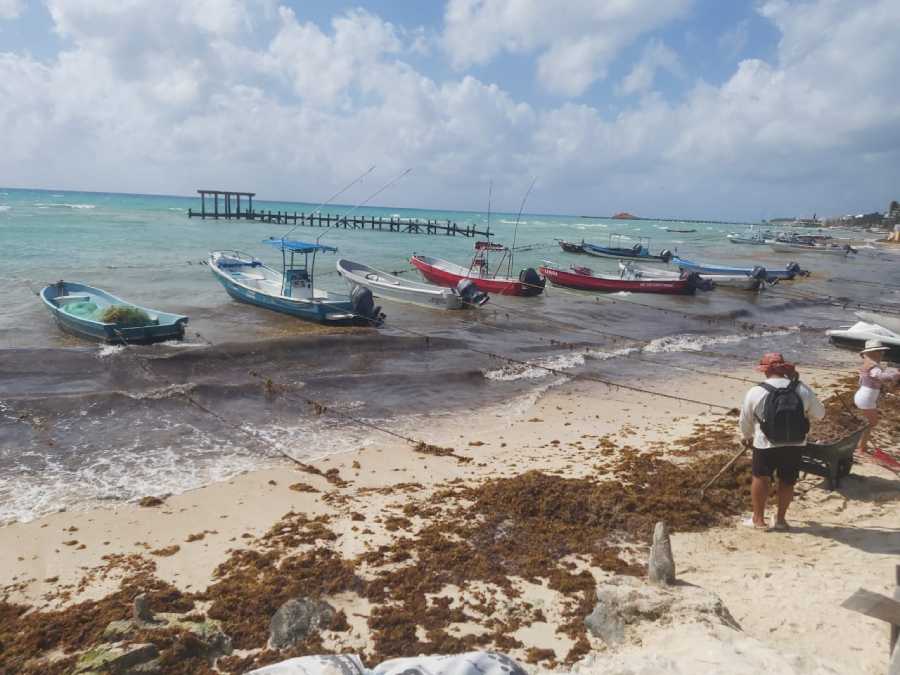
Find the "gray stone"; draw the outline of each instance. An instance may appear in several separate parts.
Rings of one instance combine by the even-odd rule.
[[[324,601],[305,598],[296,598],[287,601],[280,607],[272,617],[270,624],[270,646],[275,649],[283,649],[303,641],[314,632],[330,627],[335,619],[336,613],[333,607]]]
[[[157,647],[151,643],[141,644],[130,644],[116,643],[98,646],[81,655],[76,664],[73,674],[102,673],[127,673],[140,666],[153,661],[159,654]]]
[[[151,623],[155,621],[154,615],[149,604],[149,597],[145,594],[142,593],[135,597],[133,604],[133,617],[134,621]]]
[[[723,625],[740,631],[740,627],[717,596],[701,588],[687,584],[678,586],[657,586],[629,577],[621,577],[597,587],[597,602],[591,614],[585,618],[585,624],[592,635],[601,639],[610,646],[627,641],[629,632],[640,634],[641,627],[649,622],[663,623],[672,622]]]
[[[187,615],[175,613],[160,613],[153,616],[153,622],[140,621],[129,619],[110,622],[104,631],[102,639],[109,642],[128,640],[140,631],[145,634],[163,630],[174,631],[187,631],[194,634],[203,644],[205,653],[210,661],[220,656],[229,654],[233,651],[230,637],[224,633],[220,622],[213,619],[205,618],[199,621],[190,621],[185,619]],[[147,672],[154,672],[149,666]],[[136,672],[145,672],[141,670]]]
[[[648,578],[651,583],[666,585],[672,585],[675,581],[675,565],[671,545],[669,529],[664,521],[658,521],[655,526],[648,564]]]

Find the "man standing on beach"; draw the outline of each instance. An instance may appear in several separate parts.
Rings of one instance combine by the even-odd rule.
[[[787,530],[786,513],[793,497],[794,485],[798,477],[801,454],[809,428],[809,419],[822,419],[826,411],[812,390],[800,381],[794,365],[786,362],[780,353],[767,353],[761,359],[757,369],[765,374],[766,381],[748,390],[740,413],[740,427],[744,444],[752,447],[752,481],[751,492],[753,515],[745,524],[757,528],[766,529],[765,510],[771,479],[777,470],[778,475],[777,498],[777,514],[773,521],[772,530]]]

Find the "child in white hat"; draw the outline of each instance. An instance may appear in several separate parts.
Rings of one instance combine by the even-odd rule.
[[[883,368],[880,363],[885,353],[889,348],[877,340],[867,340],[864,349],[860,352],[863,362],[860,368],[859,382],[860,386],[854,397],[854,403],[869,424],[868,429],[862,434],[857,450],[861,452],[867,452],[868,442],[869,437],[879,418],[877,403],[883,385],[891,386],[900,380],[900,371],[893,368]]]

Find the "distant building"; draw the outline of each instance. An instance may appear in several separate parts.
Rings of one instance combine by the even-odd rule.
[[[629,220],[633,220],[637,218],[637,217],[627,212],[622,212],[615,214],[612,218],[616,219]]]
[[[895,224],[900,223],[900,203],[895,200],[890,203],[885,219],[887,222],[887,224]]]

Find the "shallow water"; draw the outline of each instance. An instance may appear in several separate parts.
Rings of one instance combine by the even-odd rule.
[[[777,349],[808,363],[812,358],[847,363],[846,353],[828,351],[822,329],[853,321],[851,311],[826,301],[825,296],[842,296],[846,302],[900,303],[900,278],[895,255],[868,247],[848,262],[811,254],[798,259],[814,276],[798,284],[783,283],[760,295],[726,290],[686,297],[618,294],[601,298],[554,287],[538,298],[494,297],[481,311],[445,312],[385,303],[387,323],[384,329],[330,331],[230,300],[202,262],[211,249],[238,248],[275,263],[276,253],[260,242],[288,228],[259,223],[187,219],[186,211],[197,199],[0,189],[0,241],[4,255],[5,312],[0,313],[0,522],[28,518],[63,507],[184,490],[293,456],[308,457],[355,447],[378,433],[345,417],[317,414],[303,399],[319,400],[341,413],[412,433],[430,413],[464,415],[483,406],[528,399],[537,389],[561,381],[561,374],[591,374],[617,382],[649,373],[660,391],[676,392],[688,369],[733,371],[736,357],[745,363],[761,352]],[[791,259],[766,248],[728,244],[725,225],[699,224],[695,235],[664,232],[672,223],[605,221],[568,216],[524,215],[515,241],[536,247],[517,256],[514,271],[547,259],[614,272],[615,262],[561,253],[554,238],[605,242],[607,231],[652,236],[651,249],[669,248],[696,260],[783,268]],[[59,278],[96,285],[134,302],[191,316],[187,340],[181,344],[123,348],[95,345],[61,334],[33,292]],[[471,254],[471,239],[298,228],[293,236],[337,245],[340,255],[388,270],[409,270],[408,256],[416,251],[465,263]],[[485,214],[416,211],[392,208],[358,210],[363,214],[432,218],[487,225]],[[332,291],[346,291],[333,271],[334,256],[319,257],[317,284]],[[512,243],[516,215],[494,214],[490,225],[503,243]],[[259,203],[256,208],[309,211],[311,206]]]

